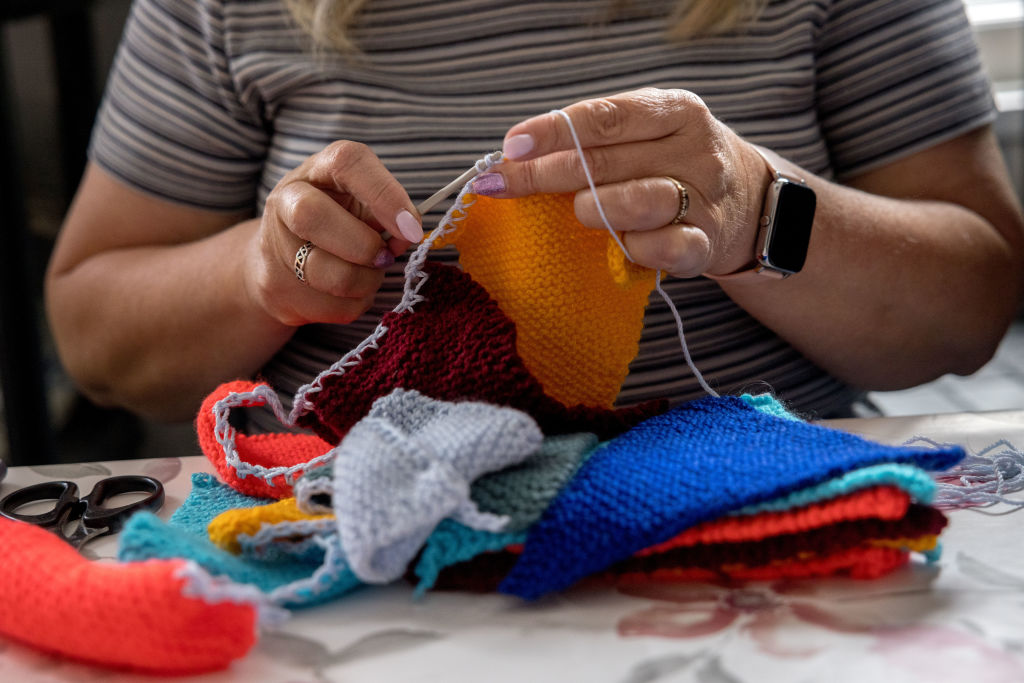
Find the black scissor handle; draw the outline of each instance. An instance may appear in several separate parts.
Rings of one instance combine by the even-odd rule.
[[[0,501],[0,515],[9,519],[25,522],[53,530],[71,518],[70,513],[80,504],[77,485],[70,481],[54,481],[31,485],[14,491]],[[56,500],[53,509],[41,514],[29,514],[17,513],[18,509],[27,504],[50,500]]]
[[[121,475],[107,478],[99,481],[88,495],[81,499],[86,506],[82,517],[82,525],[91,529],[104,528],[110,533],[116,533],[133,513],[143,510],[157,511],[162,506],[165,495],[163,485],[156,479],[140,475]],[[105,508],[104,503],[112,497],[125,493],[147,493],[144,498],[116,508]]]

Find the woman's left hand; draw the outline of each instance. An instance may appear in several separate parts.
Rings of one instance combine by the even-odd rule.
[[[751,263],[764,192],[772,178],[759,152],[714,117],[701,99],[687,91],[648,88],[603,98],[582,101],[564,108],[576,130],[604,212],[613,228],[624,233],[624,242],[634,262],[680,277],[731,273]],[[504,139],[505,163],[475,181],[474,191],[490,196],[513,197],[539,193],[576,192],[575,213],[582,224],[595,229],[606,229],[589,185],[567,122],[555,111],[525,120],[511,128]],[[680,194],[671,177],[686,187],[690,206],[682,222],[673,223],[681,207]]]

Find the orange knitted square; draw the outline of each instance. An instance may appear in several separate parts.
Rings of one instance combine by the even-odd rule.
[[[655,284],[656,271],[632,265],[608,231],[585,228],[575,217],[572,194],[543,194],[514,199],[496,199],[466,194],[466,217],[457,223],[458,228],[435,245],[454,244],[459,251],[462,268],[490,294],[517,328],[517,352],[548,395],[568,406],[578,405],[611,408],[638,350],[646,304]]]

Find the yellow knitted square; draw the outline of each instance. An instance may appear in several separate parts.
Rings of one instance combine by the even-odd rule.
[[[647,300],[655,284],[655,271],[631,264],[608,231],[585,228],[575,217],[572,194],[543,194],[514,199],[497,199],[468,194],[463,197],[471,203],[457,229],[435,245],[454,244],[459,251],[462,268],[489,293],[517,329],[517,349],[524,363],[550,396],[569,406],[582,405],[611,408],[638,350]]]
[[[297,507],[296,499],[292,497],[283,499],[273,503],[254,507],[228,510],[216,516],[208,525],[207,532],[211,541],[220,548],[236,554],[242,552],[238,539],[240,535],[253,535],[259,531],[264,524],[274,525],[284,522],[293,522],[311,520],[332,519],[334,515],[311,515],[303,512]]]

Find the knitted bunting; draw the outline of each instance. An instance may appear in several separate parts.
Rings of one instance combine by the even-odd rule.
[[[204,474],[193,478],[193,492],[167,524],[148,512],[138,514],[122,529],[118,566],[87,562],[58,538],[33,527],[1,519],[0,633],[42,649],[101,664],[160,673],[190,673],[221,668],[250,649],[259,615],[273,605],[300,607],[339,597],[365,583],[385,583],[407,575],[421,593],[431,587],[495,589],[531,600],[581,581],[620,584],[654,581],[803,578],[840,574],[873,579],[907,563],[910,551],[933,553],[947,518],[929,504],[936,486],[922,469],[947,469],[964,456],[958,447],[890,447],[800,421],[770,396],[706,398],[667,411],[665,401],[620,409],[612,407],[638,348],[646,303],[656,281],[654,272],[630,264],[611,233],[585,229],[574,217],[572,195],[543,195],[508,201],[469,196],[464,189],[435,236],[459,249],[463,270],[424,261],[435,234],[410,258],[404,299],[368,339],[300,391],[288,416],[272,388],[252,382],[227,382],[207,397],[195,422],[201,448],[227,486]],[[314,432],[245,435],[227,417],[231,409],[269,405],[284,425]]]
[[[847,433],[768,415],[734,396],[697,400],[649,420],[602,447],[591,456],[530,531],[523,555],[500,587],[502,591],[530,599],[566,587],[645,548],[668,539],[687,528],[739,508],[774,498],[859,467],[886,462],[910,462],[932,470],[950,467],[963,457],[963,450],[951,447],[940,449],[898,448],[873,443]]]
[[[541,447],[542,435],[534,420],[519,410],[476,402],[441,402],[414,391],[397,390],[375,402],[368,416],[356,424],[338,447],[334,461],[333,505],[342,548],[356,575],[368,583],[384,583],[399,578],[437,524],[449,516],[475,528],[498,532],[504,528],[509,518],[480,511],[469,496],[470,484],[483,474],[513,465],[534,454]]]
[[[218,540],[231,539],[231,544],[240,554],[235,554],[215,545],[207,535],[208,525],[222,515],[236,515],[246,520],[245,513],[258,515],[271,506],[271,501],[246,496],[206,474],[193,474],[191,493],[167,523],[150,514],[142,512],[132,517],[119,535],[118,558],[123,561],[138,561],[155,558],[183,558],[193,561],[210,574],[258,589],[269,603],[289,607],[304,607],[336,598],[362,585],[347,566],[329,563],[328,550],[335,550],[328,541],[321,545],[291,546],[296,552],[273,553],[271,549],[283,547],[273,535],[259,539],[260,546],[256,547],[241,533],[233,535],[222,524]],[[281,515],[272,513],[275,522],[260,528],[280,532],[281,537],[288,538],[296,529],[287,527],[281,520]],[[307,526],[300,536],[310,538],[311,532]],[[318,582],[312,577],[326,575],[328,579]]]
[[[502,531],[511,532],[524,530],[539,519],[546,507],[599,442],[594,434],[581,433],[555,436],[544,438],[538,451],[520,463],[484,475],[475,480],[470,487],[470,498],[481,511],[507,517],[508,521]],[[307,471],[296,483],[294,489],[299,509],[310,515],[333,514],[332,497],[334,486],[334,467],[324,466]]]
[[[437,246],[452,243],[458,247],[462,268],[493,297],[506,316],[515,323],[518,355],[548,395],[564,404],[611,408],[639,347],[645,307],[655,283],[655,271],[631,265],[607,231],[586,229],[575,217],[573,193],[532,195],[511,201],[480,196],[466,197],[472,206],[456,231]],[[566,306],[571,306],[572,314],[566,315]]]
[[[297,419],[300,424],[313,430],[328,442],[339,443],[349,429],[369,412],[372,402],[398,388],[418,391],[432,398],[447,401],[473,400],[520,409],[534,418],[546,435],[591,431],[606,439],[665,409],[663,401],[617,410],[579,404],[567,405],[550,396],[526,367],[516,348],[517,328],[482,287],[463,272],[442,264],[427,263],[423,268],[428,277],[422,293],[426,297],[412,313],[385,313],[381,324],[389,329],[379,349],[366,349],[363,360],[342,374],[323,377],[320,390],[310,398],[314,408]]]

